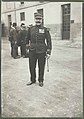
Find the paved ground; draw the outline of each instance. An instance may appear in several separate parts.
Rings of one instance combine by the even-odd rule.
[[[81,66],[82,68],[81,57],[82,53],[81,52],[81,48],[75,48],[67,47],[67,45],[62,45],[63,41],[57,41],[53,40],[53,48],[51,57],[49,61],[50,72],[47,72],[47,66],[45,69],[45,78],[44,85],[43,87],[39,87],[38,82],[38,80],[36,84],[30,86],[26,86],[26,85],[29,80],[28,60],[27,58],[14,59],[10,57],[10,45],[8,41],[6,40],[2,40],[2,62],[1,60],[2,67],[2,71],[1,69],[2,75],[2,116],[5,117],[81,117],[82,115],[82,71]],[[65,41],[64,42],[68,43],[69,42]]]

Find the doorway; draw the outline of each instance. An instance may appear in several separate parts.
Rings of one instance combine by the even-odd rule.
[[[70,4],[64,4],[66,5],[62,5],[62,39],[70,39],[70,11],[71,13],[70,8]]]

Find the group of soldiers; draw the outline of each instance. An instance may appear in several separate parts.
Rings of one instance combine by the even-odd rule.
[[[28,27],[26,27],[24,23],[21,23],[20,27],[18,27],[16,23],[13,23],[11,26],[10,30],[9,31],[9,39],[11,46],[11,57],[13,57],[15,59],[22,57],[24,58],[27,57],[27,54],[26,49],[27,51],[26,42],[26,38]],[[18,47],[20,47],[21,55],[22,56],[18,55]]]
[[[26,49],[28,49],[27,51],[30,51],[28,52],[29,56],[29,66],[31,78],[30,76],[30,82],[26,85],[31,85],[35,83],[36,83],[36,64],[38,60],[38,75],[39,73],[38,78],[39,86],[43,87],[44,76],[44,72],[46,60],[47,58],[48,60],[51,54],[52,47],[51,36],[49,32],[49,28],[48,30],[47,28],[43,26],[42,22],[43,18],[41,14],[40,13],[36,13],[34,17],[35,17],[35,25],[32,26],[27,29],[26,28],[25,24],[23,24],[22,22],[21,27],[18,31],[17,28],[17,24],[15,23],[13,23],[13,25],[11,29],[10,30],[10,37],[9,39],[11,43],[11,56],[16,59],[17,57],[18,59],[18,46],[20,46],[21,50],[21,55],[22,57],[26,57],[27,52],[26,54]]]

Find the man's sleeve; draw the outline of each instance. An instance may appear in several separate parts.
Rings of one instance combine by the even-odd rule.
[[[21,42],[21,31],[19,31],[18,34],[18,46],[20,46]]]
[[[9,41],[12,41],[13,39],[13,32],[14,31],[10,30],[9,35]]]
[[[22,36],[22,34],[20,30],[18,34],[19,40],[21,40]]]
[[[9,29],[9,31],[8,40],[11,41],[11,34]]]
[[[51,54],[52,46],[51,36],[48,29],[46,27],[46,36],[47,48],[47,53],[50,54]]]

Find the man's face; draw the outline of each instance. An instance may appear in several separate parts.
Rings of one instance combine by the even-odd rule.
[[[20,27],[18,26],[16,28],[18,32],[20,29]]]
[[[24,25],[22,25],[22,29],[25,30],[26,30],[26,26]]]
[[[17,24],[13,24],[13,26],[16,30],[17,27]]]
[[[16,26],[12,26],[16,29],[18,27]]]
[[[41,25],[42,23],[42,18],[35,18],[35,21],[36,25]]]

